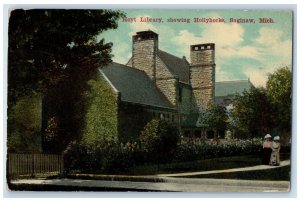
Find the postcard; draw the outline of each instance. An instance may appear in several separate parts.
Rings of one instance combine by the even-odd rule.
[[[289,192],[291,178],[292,106],[293,34],[293,11],[285,9],[280,10],[204,9],[75,9],[12,9],[9,14],[8,33],[7,156],[6,174],[9,191],[73,191],[194,192]]]

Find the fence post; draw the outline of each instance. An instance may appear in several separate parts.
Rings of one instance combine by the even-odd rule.
[[[33,177],[34,179],[35,175],[35,164],[34,159],[35,161],[35,155],[33,151],[32,156],[32,170],[31,177]]]
[[[65,176],[64,161],[64,152],[61,153],[60,162],[60,175],[61,177]]]

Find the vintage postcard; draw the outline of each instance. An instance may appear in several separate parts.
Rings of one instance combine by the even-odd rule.
[[[116,10],[112,9],[13,9],[9,11],[8,30],[7,158],[6,171],[7,183],[9,191],[69,191],[200,192],[289,192],[291,175],[292,111],[293,30],[293,10],[279,10],[210,10],[188,9],[183,10],[141,9]]]

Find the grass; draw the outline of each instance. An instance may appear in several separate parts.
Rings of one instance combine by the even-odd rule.
[[[283,166],[285,167],[281,167],[272,169],[261,170],[251,171],[245,171],[229,173],[210,174],[187,176],[190,178],[204,178],[225,179],[229,179],[250,180],[263,180],[286,181],[290,181],[290,175],[291,167],[289,166]]]
[[[166,174],[186,172],[203,171],[223,169],[226,169],[242,167],[252,166],[261,164],[261,159],[256,157],[248,156],[239,156],[235,157],[227,157],[211,159],[202,160],[186,162],[178,162],[163,164],[149,165],[139,166],[134,169],[134,174],[138,175],[161,174]]]
[[[219,170],[235,168],[239,168],[252,166],[261,165],[261,158],[257,156],[247,155],[246,156],[242,156],[226,157],[210,159],[193,161],[187,162],[176,162],[164,164],[148,165],[138,166],[128,172],[129,174],[138,175],[166,174],[189,172],[216,170]],[[281,159],[284,160],[291,158],[289,154],[284,154],[286,155],[281,155]],[[125,172],[121,174],[126,174]]]

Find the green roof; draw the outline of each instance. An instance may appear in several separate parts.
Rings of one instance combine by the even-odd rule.
[[[113,62],[101,70],[102,72],[116,89],[118,91],[121,93],[121,100],[128,102],[141,104],[166,108],[175,108],[168,100],[164,95],[155,85],[146,74],[145,72],[137,69]]]

